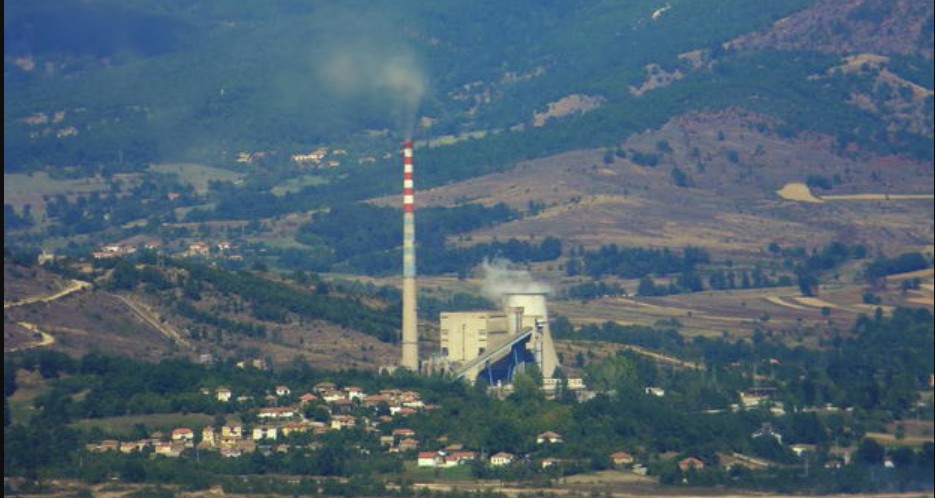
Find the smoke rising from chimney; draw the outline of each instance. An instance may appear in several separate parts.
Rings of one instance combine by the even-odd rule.
[[[482,265],[484,279],[481,291],[486,298],[498,304],[502,301],[503,295],[514,293],[551,293],[551,288],[548,284],[536,281],[528,271],[514,268],[510,261],[502,258],[498,258],[491,261],[485,260]]]
[[[357,43],[335,47],[330,50],[322,67],[323,78],[335,92],[347,98],[363,96],[385,99],[390,103],[400,132],[410,139],[415,127],[418,108],[427,87],[427,82],[424,72],[413,51],[402,45],[382,45],[378,43],[358,41]]]

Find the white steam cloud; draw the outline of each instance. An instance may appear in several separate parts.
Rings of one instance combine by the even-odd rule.
[[[517,293],[548,293],[552,290],[549,285],[535,280],[528,271],[514,268],[510,261],[501,258],[490,261],[485,260],[482,265],[484,279],[481,291],[486,298],[498,304],[506,294]]]
[[[419,105],[426,90],[426,78],[421,66],[412,52],[404,47],[381,46],[375,43],[360,42],[333,48],[321,69],[325,80],[339,95],[350,98],[361,96],[390,99],[401,132],[410,138],[414,129]]]

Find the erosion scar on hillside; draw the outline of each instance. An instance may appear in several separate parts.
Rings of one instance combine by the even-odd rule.
[[[859,201],[870,200],[874,201],[885,200],[931,200],[935,199],[935,195],[931,194],[900,194],[878,193],[848,194],[815,196],[806,184],[797,182],[791,182],[783,186],[777,193],[782,199],[801,202],[818,203],[829,201]]]

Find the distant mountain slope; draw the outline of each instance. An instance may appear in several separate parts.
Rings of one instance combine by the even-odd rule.
[[[813,6],[779,20],[769,28],[735,39],[729,44],[733,47],[748,50],[768,48],[779,49],[802,49],[845,54],[866,53],[912,55],[932,59],[935,42],[933,26],[933,16],[935,9],[932,2],[913,0],[821,0]]]
[[[774,118],[740,109],[719,112],[688,113],[673,119],[658,129],[629,137],[613,149],[579,151],[522,163],[511,170],[420,192],[421,203],[430,205],[469,201],[487,204],[506,202],[517,208],[541,206],[537,214],[469,234],[473,242],[514,237],[539,239],[551,235],[592,249],[611,242],[622,246],[663,247],[701,246],[719,255],[754,261],[770,242],[814,248],[834,240],[865,243],[884,251],[899,251],[909,247],[926,248],[934,235],[931,214],[933,172],[931,165],[891,156],[858,156],[839,148],[832,137],[822,134],[782,135],[782,123]],[[823,178],[829,190],[815,189],[815,195],[880,194],[880,200],[810,204],[785,200],[776,192],[789,183],[819,182]],[[883,202],[883,194],[923,194],[918,200]]]
[[[680,224],[664,217],[695,219],[710,232],[699,240],[727,251],[755,252],[764,232],[806,242],[798,229],[725,229],[718,223],[754,207],[772,210],[783,183],[813,180],[859,194],[883,185],[893,193],[927,193],[934,155],[930,2],[697,0],[550,3],[532,1],[451,3],[411,0],[392,6],[374,2],[202,3],[187,9],[173,3],[107,0],[95,6],[146,18],[159,14],[196,29],[170,50],[96,58],[45,50],[26,57],[11,50],[6,57],[4,168],[15,179],[45,180],[28,215],[24,201],[9,211],[9,242],[85,255],[104,244],[145,235],[160,239],[167,252],[180,252],[198,237],[235,242],[246,267],[263,265],[284,271],[392,271],[399,240],[390,221],[342,240],[360,264],[355,267],[333,238],[317,234],[315,223],[327,219],[332,227],[359,227],[347,205],[400,193],[399,139],[411,133],[417,142],[417,189],[436,189],[454,203],[510,201],[520,215],[477,226],[475,239],[459,231],[434,230],[431,234],[454,233],[462,246],[491,236],[562,235],[562,251],[609,235],[654,244],[681,244]],[[914,244],[921,231],[906,227],[905,208],[895,204],[901,236],[889,237],[882,221],[863,231],[849,228],[861,218],[852,214],[816,228],[816,240],[847,235],[894,245]],[[588,216],[579,206],[586,198],[605,208],[623,197],[642,204],[648,215],[623,219],[610,207],[608,216]],[[149,167],[171,159],[196,161],[226,173],[194,189],[187,168]],[[508,199],[474,188],[495,178],[511,183]],[[35,7],[19,3],[4,26],[20,29]],[[750,224],[785,219],[782,212],[756,212]],[[82,18],[83,2],[58,0]],[[636,218],[644,225],[629,233],[625,224]],[[398,219],[386,208],[379,219]],[[563,219],[562,207],[579,217]],[[710,133],[722,126],[723,139]]]
[[[631,79],[639,78],[646,61],[672,62],[679,52],[710,47],[761,27],[812,2],[803,0],[757,4],[743,0],[671,1],[541,3],[529,0],[443,4],[424,0],[409,0],[391,5],[369,2],[258,3],[247,7],[236,3],[200,4],[187,8],[168,2],[99,2],[94,7],[72,0],[60,0],[52,6],[17,3],[5,11],[5,92],[5,172],[71,166],[85,172],[137,169],[143,164],[159,160],[202,161],[235,166],[234,159],[240,151],[307,152],[325,142],[384,148],[412,131],[416,110],[432,125],[417,132],[428,137],[480,130],[503,129],[530,121],[551,102],[581,91],[613,99],[625,96]],[[154,47],[138,48],[132,38],[120,36],[137,22],[153,32]],[[104,24],[97,37],[84,36],[82,29],[55,29],[66,19],[76,26]],[[367,139],[366,131],[388,131],[390,140]],[[82,50],[82,41],[96,45]]]

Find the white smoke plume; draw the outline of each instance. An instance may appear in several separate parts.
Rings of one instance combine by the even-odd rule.
[[[388,98],[392,106],[401,132],[408,138],[412,137],[419,105],[426,90],[426,77],[413,52],[405,47],[398,44],[383,45],[370,41],[359,41],[355,43],[337,46],[330,50],[322,68],[322,74],[334,91],[347,98],[364,97]]]
[[[484,296],[498,305],[506,294],[517,293],[551,293],[551,287],[545,283],[536,281],[528,271],[515,268],[509,260],[499,258],[491,261],[485,260],[482,265],[484,279],[481,291]]]

